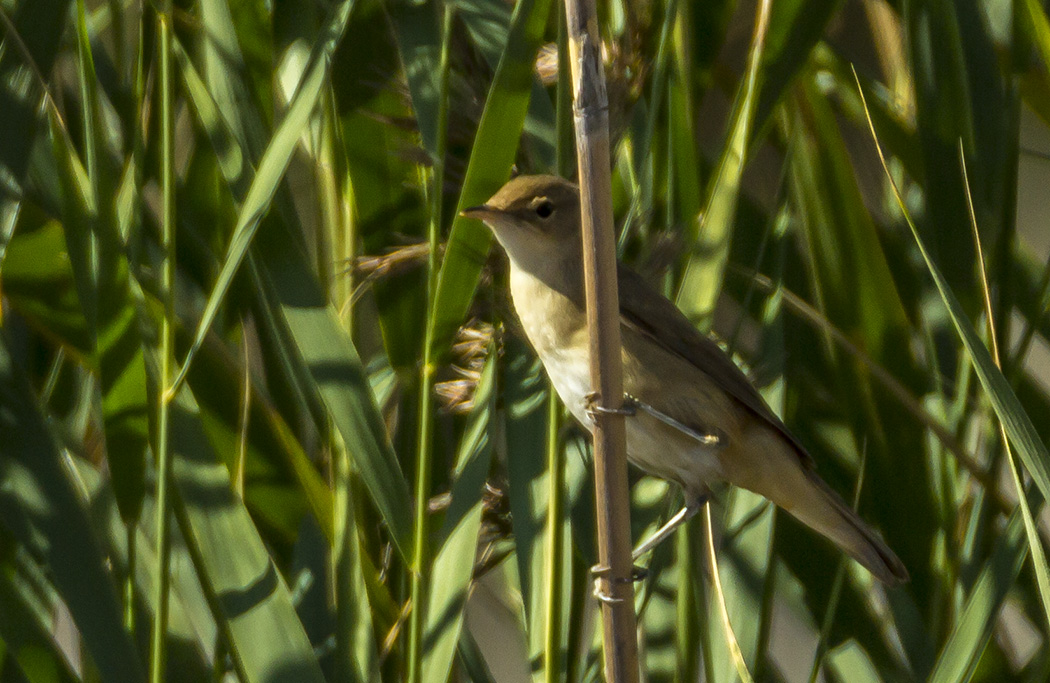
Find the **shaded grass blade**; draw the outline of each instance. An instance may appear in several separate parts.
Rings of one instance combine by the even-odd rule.
[[[471,585],[482,519],[484,489],[489,470],[492,450],[490,432],[493,427],[495,393],[493,389],[497,355],[493,349],[480,379],[475,397],[475,408],[458,450],[451,493],[451,500],[441,531],[442,542],[435,556],[430,574],[435,578],[429,587],[423,643],[422,681],[438,683],[447,680],[457,651],[464,622],[464,610]]]
[[[188,390],[182,390],[171,405],[171,446],[173,450],[173,482],[178,492],[176,510],[200,578],[211,601],[214,615],[225,634],[238,671],[246,682],[284,680],[322,683],[324,679],[312,648],[295,611],[290,594],[244,506],[234,497],[227,469],[215,456],[201,423],[197,407]]]
[[[356,350],[311,272],[303,254],[278,240],[260,242],[259,275],[257,282],[280,314],[289,339],[295,344],[295,349],[285,349],[288,361],[301,368],[310,379],[312,388],[322,398],[354,461],[359,473],[389,529],[395,544],[403,557],[410,557],[412,531],[411,498],[408,485],[395,455]]]
[[[93,661],[107,681],[144,681],[144,673],[137,653],[124,629],[120,598],[82,504],[62,463],[63,457],[43,416],[38,409],[26,379],[17,367],[5,339],[0,335],[0,431],[4,436],[0,440],[0,517],[15,536],[49,567],[56,587],[70,610]]]

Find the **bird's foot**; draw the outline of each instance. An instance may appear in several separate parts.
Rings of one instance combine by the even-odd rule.
[[[590,392],[584,396],[584,402],[585,410],[593,419],[596,414],[605,414],[612,415],[633,416],[637,414],[637,409],[638,401],[628,394],[624,394],[623,405],[618,408],[611,408],[600,404],[601,395],[597,392]]]
[[[593,594],[599,600],[607,604],[615,604],[622,603],[625,599],[615,597],[611,595],[603,589],[601,582],[611,570],[608,565],[597,564],[591,567],[591,572],[594,578],[594,583]],[[636,582],[644,580],[648,575],[648,569],[636,565],[632,567],[631,577],[627,578],[616,578],[610,580],[622,584],[632,584]]]

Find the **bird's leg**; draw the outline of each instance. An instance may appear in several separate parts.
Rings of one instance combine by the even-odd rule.
[[[709,447],[717,447],[723,443],[724,437],[716,429],[699,431],[671,417],[629,394],[624,394],[623,404],[622,408],[610,408],[599,404],[600,395],[596,392],[591,392],[584,396],[585,411],[593,418],[598,413],[631,416],[637,415],[639,411],[646,413],[661,422],[691,437],[703,445]]]
[[[632,553],[632,561],[636,561],[645,554],[665,540],[680,526],[696,515],[703,506],[709,499],[709,493],[705,492],[698,496],[689,496],[685,505],[652,535],[640,544]],[[622,599],[613,597],[604,591],[601,586],[601,580],[610,570],[610,566],[598,564],[591,567],[591,571],[594,578],[594,594],[596,598],[603,602],[611,604],[622,602]],[[643,580],[648,576],[648,569],[634,564],[630,579],[618,579],[622,582],[631,583]]]
[[[650,405],[625,394],[625,401],[629,401],[635,412],[642,411],[663,423],[693,438],[703,445],[709,447],[715,447],[722,444],[724,437],[715,429],[699,431],[657,410]]]
[[[664,525],[648,538],[637,546],[632,554],[632,558],[635,562],[642,556],[654,548],[669,537],[676,529],[694,516],[708,500],[709,495],[705,493],[697,497],[691,497],[681,509],[667,521]]]

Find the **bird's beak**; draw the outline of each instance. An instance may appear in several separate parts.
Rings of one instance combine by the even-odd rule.
[[[483,220],[492,217],[498,213],[498,210],[486,204],[484,204],[464,209],[460,212],[460,216],[479,220]]]

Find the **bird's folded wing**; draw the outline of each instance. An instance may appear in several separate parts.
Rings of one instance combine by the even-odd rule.
[[[660,346],[677,355],[708,375],[719,386],[759,417],[783,434],[795,447],[804,463],[812,466],[812,460],[802,445],[768,406],[744,374],[718,345],[698,331],[673,303],[653,289],[640,275],[620,263],[618,273],[621,323],[644,335]]]

